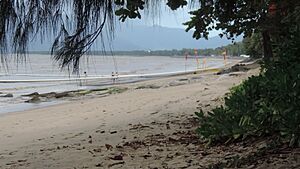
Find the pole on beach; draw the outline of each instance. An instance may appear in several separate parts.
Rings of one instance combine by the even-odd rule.
[[[222,53],[224,61],[224,66],[226,66],[227,62],[227,49],[224,49],[226,50]]]
[[[84,81],[86,86],[87,84],[87,76],[88,78],[87,73],[88,72],[84,71],[84,76],[85,80]]]
[[[203,58],[203,69],[206,69],[207,65],[206,67],[206,58]]]
[[[185,73],[187,70],[187,64],[188,54],[189,53],[185,52]]]
[[[198,51],[197,49],[194,49],[194,55],[196,60],[197,68],[198,70],[199,68],[199,64]]]

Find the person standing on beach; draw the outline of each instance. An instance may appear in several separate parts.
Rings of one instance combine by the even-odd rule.
[[[114,85],[115,83],[115,73],[113,71],[112,73],[111,77],[112,75],[112,81]]]
[[[87,76],[87,72],[85,70],[84,73],[85,80],[84,81],[86,86],[87,84],[87,78],[86,80]]]

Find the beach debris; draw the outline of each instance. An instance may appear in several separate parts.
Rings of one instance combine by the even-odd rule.
[[[152,157],[152,155],[148,153],[148,154],[143,155],[140,157],[143,157],[145,159]]]
[[[168,129],[170,129],[170,125],[168,124],[166,124],[166,129],[170,130]]]
[[[204,78],[201,76],[194,76],[196,77],[191,77],[191,80],[199,80]]]
[[[172,81],[174,82],[170,82],[169,85],[170,86],[179,86],[187,84],[184,82]]]
[[[136,150],[137,149],[143,147],[147,146],[146,145],[146,143],[142,141],[136,140],[130,142],[126,142],[122,145],[125,147],[130,147]]]
[[[111,151],[113,148],[113,146],[109,144],[105,144],[106,149]]]
[[[24,102],[27,103],[37,103],[41,102],[41,98],[40,100],[39,96],[33,96],[32,98]]]
[[[13,161],[10,162],[5,164],[8,166],[12,165],[11,166],[18,164],[17,163],[17,162]]]
[[[58,93],[53,92],[49,92],[51,93],[39,94],[40,97],[45,97],[49,99],[51,98],[55,98],[55,95]]]
[[[105,130],[97,130],[96,133],[101,133],[101,134],[105,133]]]
[[[153,115],[160,113],[157,111],[152,113],[150,114]]]
[[[24,95],[21,96],[29,97],[37,96],[41,95],[37,92],[35,92],[30,94]]]
[[[218,98],[213,99],[210,101],[217,102],[222,102],[223,99],[218,97]]]
[[[166,158],[169,159],[173,159],[175,157],[173,155],[169,154],[167,154]]]
[[[92,144],[93,140],[92,142],[92,136],[90,134],[88,137],[89,140],[88,143]]]
[[[9,93],[8,94],[0,95],[0,97],[4,97],[8,98],[9,97],[13,97],[13,94]]]
[[[63,147],[64,149],[70,147],[68,145],[64,145]]]
[[[121,149],[123,149],[123,146],[120,145],[116,145],[116,148]]]
[[[228,74],[228,73],[237,72],[246,72],[251,69],[254,69],[260,67],[260,63],[261,61],[262,60],[258,59],[252,62],[244,63],[240,63],[232,66],[232,67],[226,69],[220,70],[222,71],[217,72],[217,75]]]
[[[119,162],[108,165],[109,168],[114,166],[119,165],[126,164],[124,163],[126,162],[122,161],[120,162]]]
[[[158,89],[162,86],[160,86],[153,84],[148,84],[150,85],[139,86],[135,89]]]
[[[248,68],[243,64],[238,64],[236,65],[235,65],[227,69],[224,69],[218,72],[217,71],[217,75],[227,74],[233,72],[242,72],[240,71],[245,72],[251,69],[249,68]]]
[[[35,92],[25,95],[21,95],[24,97],[29,97],[36,98],[27,102],[30,102],[28,103],[34,102],[37,97],[50,99],[55,98],[55,99],[59,99],[67,97],[71,97],[82,96],[87,95],[94,92],[98,95],[105,95],[113,93],[119,93],[123,92],[124,89],[109,88],[105,88],[103,89],[97,89],[87,90],[83,90],[67,91],[58,93],[56,92],[45,93],[41,94],[37,92]],[[1,94],[0,96],[1,98]],[[99,93],[100,92],[102,93]]]
[[[128,130],[135,130],[148,128],[153,129],[153,128],[147,125],[143,125],[140,123],[135,125],[134,125]]]
[[[92,93],[94,91],[88,90],[81,90],[76,93],[76,94],[80,96],[81,95],[86,95]]]
[[[11,151],[13,152],[9,152],[8,155],[16,155],[14,154],[18,151]]]
[[[208,107],[212,105],[210,104],[205,104],[204,107]]]
[[[178,140],[174,138],[170,137],[168,139],[169,142],[175,142],[173,143],[178,142]]]
[[[181,78],[183,79],[178,79],[178,81],[188,81],[190,79],[186,78]]]
[[[123,155],[121,154],[119,155],[114,155],[116,156],[109,158],[112,160],[116,160],[120,161],[123,160]]]
[[[118,132],[116,131],[111,131],[110,134],[116,134]]]
[[[230,75],[228,76],[240,76],[246,73],[244,72],[233,72],[228,74]]]
[[[112,88],[109,88],[107,93],[110,94],[115,94],[122,93],[128,90],[128,88],[124,87],[125,88],[117,87],[119,88],[115,87],[110,87]]]
[[[101,163],[99,163],[94,166],[96,167],[103,167],[103,164]]]
[[[27,162],[27,159],[19,159],[21,160],[17,160],[17,162],[22,163]]]
[[[81,146],[81,143],[75,143],[72,145],[77,146]]]
[[[93,149],[94,152],[99,153],[102,151],[101,148],[97,148]]]
[[[57,93],[55,94],[55,98],[61,98],[66,97],[70,97],[70,96],[69,92],[63,92],[61,93]]]

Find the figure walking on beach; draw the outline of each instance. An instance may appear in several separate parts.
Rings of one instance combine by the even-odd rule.
[[[85,80],[84,81],[86,86],[87,84],[87,78],[86,80],[87,76],[87,72],[85,70],[84,73]]]
[[[111,74],[113,83],[114,85],[118,77],[118,72],[112,72],[112,76]]]
[[[113,71],[112,73],[111,77],[112,75],[112,81],[114,85],[115,83],[115,76],[114,78],[115,75]]]

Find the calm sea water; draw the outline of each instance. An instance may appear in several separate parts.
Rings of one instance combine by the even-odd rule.
[[[150,56],[146,57],[120,56],[86,56],[81,60],[79,74],[83,77],[89,77],[103,75],[110,75],[114,72],[118,72],[118,74],[136,74],[159,73],[190,70],[196,70],[198,66],[203,66],[197,64],[196,58],[190,58],[187,60],[183,57]],[[41,103],[38,104],[24,103],[28,98],[21,96],[35,92],[43,93],[52,92],[58,92],[83,89],[94,88],[112,83],[111,80],[104,80],[98,82],[97,86],[87,84],[89,83],[83,84],[80,82],[58,82],[36,83],[0,83],[0,95],[11,93],[15,97],[7,98],[0,97],[0,113],[3,113],[17,111],[21,111],[29,108],[33,108],[52,104],[56,104],[56,102]],[[61,70],[56,62],[54,62],[49,55],[30,55],[27,59],[26,63],[21,63],[17,64],[13,62],[9,63],[7,70],[0,66],[0,80],[9,80],[44,79],[67,79],[71,77],[76,77],[76,75],[71,75],[69,70]],[[211,61],[207,60],[207,67],[219,67],[223,66],[222,60],[216,61],[217,60]],[[134,79],[138,81],[142,79]]]

